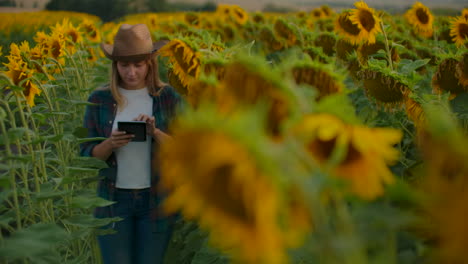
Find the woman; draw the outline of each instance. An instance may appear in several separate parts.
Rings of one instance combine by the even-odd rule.
[[[113,45],[101,44],[102,51],[112,62],[112,74],[110,84],[96,90],[90,96],[88,101],[94,104],[87,106],[83,125],[88,129],[88,138],[102,137],[107,139],[87,142],[81,145],[81,155],[90,156],[106,161],[109,167],[100,171],[101,180],[98,185],[98,196],[116,203],[110,206],[97,208],[95,213],[97,218],[112,217],[122,217],[121,221],[115,222],[110,227],[117,231],[113,234],[97,236],[104,263],[129,263],[162,263],[164,255],[171,233],[171,218],[162,214],[158,206],[163,196],[157,193],[157,168],[152,168],[153,152],[157,150],[157,144],[170,138],[167,132],[169,122],[174,117],[180,98],[173,88],[162,83],[159,77],[156,56],[157,50],[165,44],[161,42],[153,43],[147,26],[143,24],[132,25],[122,24],[115,37]],[[133,135],[117,130],[118,121],[142,121],[146,123],[147,138],[142,142],[132,142]]]

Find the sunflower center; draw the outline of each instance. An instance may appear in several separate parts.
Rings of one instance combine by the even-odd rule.
[[[427,12],[426,13],[424,9],[422,9],[420,8],[416,10],[416,15],[419,21],[423,24],[428,24],[429,21],[429,17],[427,13]]]
[[[52,45],[52,47],[51,51],[52,55],[54,58],[58,58],[60,55],[61,51],[60,48],[61,50],[61,45],[58,41],[54,41]]]
[[[344,159],[342,162],[343,165],[352,163],[358,160],[363,156],[361,154],[351,142],[348,146],[348,150]]]
[[[365,30],[369,32],[373,29],[375,28],[375,23],[376,23],[372,13],[366,10],[361,10],[359,13],[359,19],[360,23],[364,28]]]
[[[467,39],[468,37],[468,24],[464,23],[460,23],[462,24],[459,24],[459,29],[458,27],[459,34],[462,39]]]
[[[335,146],[336,142],[336,138],[334,138],[330,140],[315,140],[311,142],[308,146],[309,151],[310,151],[315,158],[322,162],[326,161],[330,156]]]
[[[219,210],[239,221],[246,224],[251,225],[253,224],[254,220],[249,213],[246,206],[243,201],[239,196],[242,192],[241,187],[235,182],[233,173],[235,165],[227,163],[221,164],[213,170],[212,177],[208,177],[212,180],[204,182],[204,195],[206,195],[208,200]]]
[[[349,20],[349,15],[344,15],[340,16],[338,21],[341,28],[345,30],[348,34],[350,34],[354,36],[358,35],[360,33],[360,29],[354,24]]]
[[[69,31],[68,34],[71,38],[74,43],[76,43],[78,39],[78,33],[75,31]]]
[[[332,154],[336,146],[336,138],[329,140],[316,140],[309,144],[309,149],[318,160],[322,162],[328,160]],[[361,158],[361,153],[352,145],[354,144],[349,144],[346,154],[344,158],[339,165],[344,165],[349,164]]]

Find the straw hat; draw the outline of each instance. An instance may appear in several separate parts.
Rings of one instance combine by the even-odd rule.
[[[166,40],[155,42],[152,41],[151,34],[148,28],[145,24],[135,24],[137,25],[122,24],[114,38],[114,45],[101,43],[101,48],[105,55],[105,56],[114,61],[138,61],[150,59],[162,46],[169,41]]]

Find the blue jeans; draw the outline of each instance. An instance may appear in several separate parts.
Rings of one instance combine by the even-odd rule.
[[[106,228],[113,228],[117,233],[98,236],[98,240],[104,264],[159,264],[163,263],[164,256],[172,231],[171,219],[167,218],[152,220],[150,214],[152,204],[150,201],[150,189],[138,190],[127,190],[117,189],[115,193],[115,199],[116,203],[110,206],[113,206],[114,216],[123,218],[123,220],[112,224]]]

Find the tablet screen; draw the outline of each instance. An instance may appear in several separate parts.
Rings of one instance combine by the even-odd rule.
[[[142,141],[146,141],[146,123],[142,121],[128,121],[122,122],[124,121],[119,121],[118,124],[118,130],[120,131],[124,131],[128,134],[133,134],[136,136],[131,140],[138,142]]]

